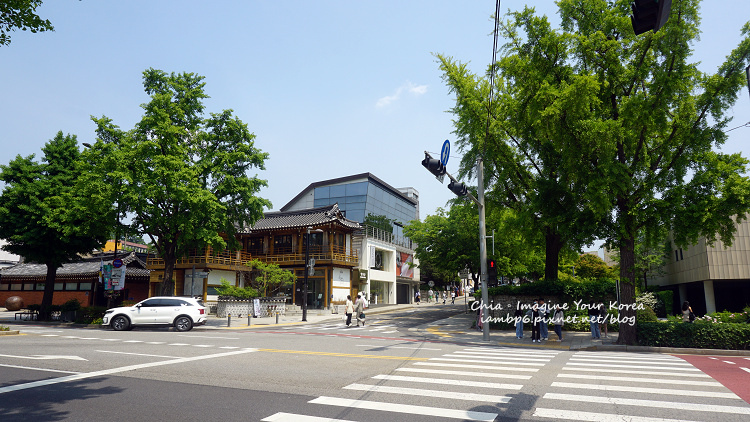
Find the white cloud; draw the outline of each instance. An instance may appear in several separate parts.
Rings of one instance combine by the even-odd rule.
[[[389,105],[394,102],[399,100],[404,92],[417,96],[424,95],[427,91],[427,85],[416,85],[408,81],[401,86],[397,88],[394,94],[380,98],[376,103],[376,107],[379,108],[385,107]]]

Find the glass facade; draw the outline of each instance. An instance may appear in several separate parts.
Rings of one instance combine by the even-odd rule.
[[[417,218],[416,206],[407,200],[370,181],[363,181],[354,183],[314,188],[314,206],[319,207],[332,205],[338,203],[340,209],[345,212],[346,218],[362,223],[367,214],[382,215],[403,225]],[[394,235],[399,236],[403,235],[401,226],[394,226]]]

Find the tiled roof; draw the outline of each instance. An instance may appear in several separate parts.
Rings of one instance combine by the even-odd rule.
[[[63,266],[56,271],[56,276],[73,275],[80,276],[97,275],[102,261],[106,264],[112,264],[113,254],[109,253],[85,258],[83,261],[63,264]],[[29,277],[46,276],[47,268],[46,264],[25,263],[21,263],[1,270],[0,273],[4,277],[9,277],[18,276]],[[126,255],[119,255],[126,267],[126,276],[131,277],[148,277],[150,273],[146,268],[146,264],[133,253]]]
[[[333,205],[310,209],[284,212],[275,212],[265,213],[263,218],[255,223],[251,228],[244,230],[245,233],[249,233],[274,230],[296,228],[316,227],[331,224],[336,224],[340,226],[354,230],[361,229],[360,223],[345,218],[339,208],[337,203]]]

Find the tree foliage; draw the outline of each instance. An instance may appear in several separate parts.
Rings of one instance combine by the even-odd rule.
[[[42,4],[42,0],[5,0],[0,3],[0,45],[9,45],[11,42],[11,37],[9,33],[17,29],[34,33],[54,30],[50,21],[39,17],[35,12],[38,7]]]
[[[291,287],[298,277],[290,270],[281,269],[277,264],[264,262],[256,259],[251,261],[250,265],[253,269],[251,276],[253,286],[266,296],[273,296],[284,288]]]
[[[393,224],[394,220],[390,219],[383,215],[379,215],[368,213],[363,222],[366,225],[377,228],[384,231],[388,233],[393,233]]]
[[[272,206],[269,201],[255,196],[267,182],[247,173],[254,167],[262,170],[268,156],[253,145],[255,136],[229,109],[205,117],[203,101],[205,97],[203,77],[192,73],[168,74],[160,70],[149,69],[143,72],[143,85],[151,100],[143,105],[144,115],[132,130],[122,132],[108,117],[92,118],[97,125],[98,140],[89,152],[91,194],[108,195],[130,219],[125,232],[147,235],[157,252],[165,261],[165,271],[161,294],[174,295],[173,269],[177,258],[186,255],[191,248],[209,246],[218,251],[240,247],[235,237],[237,232],[262,217],[264,208]]]
[[[42,148],[43,156],[41,162],[34,161],[34,155],[26,157],[18,156],[7,165],[0,166],[0,178],[5,184],[0,201],[0,237],[7,240],[4,250],[22,256],[26,261],[47,265],[47,272],[41,310],[48,310],[52,302],[57,269],[63,264],[79,259],[79,254],[88,253],[105,243],[109,226],[107,217],[111,215],[111,204],[82,194],[77,182],[81,172],[80,159],[76,136],[59,133]]]

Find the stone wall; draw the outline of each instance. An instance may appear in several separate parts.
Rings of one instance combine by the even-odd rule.
[[[248,311],[252,311],[254,298],[249,300],[218,300],[216,307],[216,315],[220,318],[225,318],[229,314],[238,318],[241,315],[247,316]],[[285,305],[286,299],[283,297],[279,298],[260,298],[260,315],[266,315],[268,311],[269,307],[271,307],[281,315],[284,315],[285,311]]]

